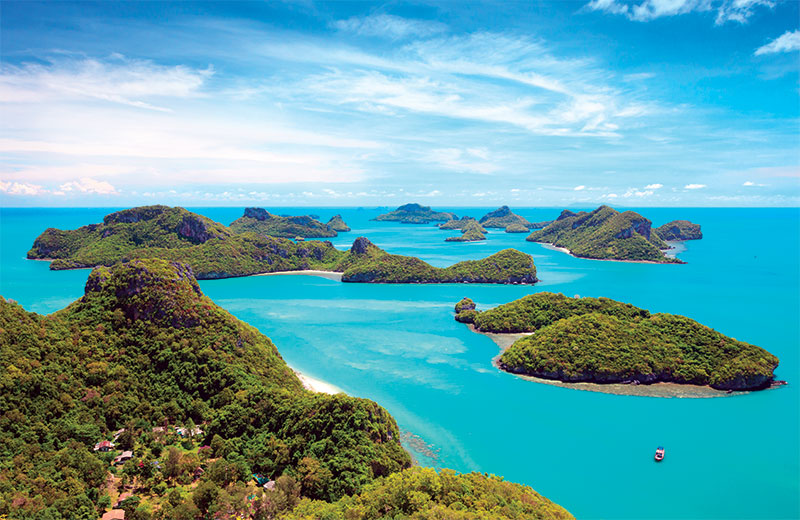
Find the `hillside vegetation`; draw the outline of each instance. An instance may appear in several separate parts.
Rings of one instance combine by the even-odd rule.
[[[702,238],[701,226],[686,220],[675,220],[656,228],[654,231],[662,240],[669,241],[697,240]]]
[[[576,214],[565,210],[555,221],[543,229],[532,232],[527,238],[528,241],[549,243],[559,247],[567,248],[574,256],[586,258],[643,261],[662,263],[682,263],[682,261],[664,256],[663,250],[670,247],[656,233],[651,231],[651,222],[637,213],[630,211],[620,212],[608,206],[602,206],[591,212],[581,212]]]
[[[451,242],[466,242],[486,240],[486,236],[485,235],[486,231],[478,222],[473,219],[473,220],[466,222],[461,228],[462,234],[458,236],[447,237],[444,241]]]
[[[642,383],[669,382],[710,386],[719,389],[743,390],[764,388],[772,382],[778,359],[762,348],[727,337],[686,317],[669,314],[651,314],[646,310],[606,298],[569,298],[560,294],[537,293],[483,312],[478,311],[471,300],[465,299],[456,305],[456,320],[473,324],[477,331],[501,333],[534,332],[529,336],[518,340],[500,356],[499,367],[510,372],[569,382],[587,382],[604,383],[636,381]]]
[[[478,282],[483,283],[532,283],[536,281],[533,261],[530,255],[515,251],[477,261],[465,262],[446,268],[436,268],[417,258],[388,254],[363,237],[357,238],[349,251],[340,251],[327,241],[307,241],[296,243],[290,240],[253,232],[235,233],[227,227],[181,208],[153,206],[122,211],[107,216],[103,223],[85,226],[73,231],[63,231],[50,228],[37,238],[27,258],[50,258],[50,269],[69,269],[113,264],[117,262],[145,258],[158,258],[188,264],[199,279],[213,279],[285,271],[315,269],[342,272],[345,282],[404,283]]]
[[[96,518],[110,503],[106,481],[110,472],[152,503],[138,514],[130,503],[131,518],[147,518],[154,503],[163,511],[158,518],[202,518],[210,508],[209,496],[220,497],[246,485],[252,472],[284,478],[282,486],[308,498],[334,500],[361,491],[368,482],[410,466],[409,456],[399,445],[399,432],[393,418],[374,402],[347,396],[314,394],[304,390],[269,339],[204,297],[188,266],[160,260],[139,260],[93,270],[86,284],[85,296],[49,317],[31,313],[0,297],[0,411],[0,514],[15,518]],[[118,438],[116,444],[134,452],[134,461],[112,471],[109,464],[112,454],[92,453],[92,446],[123,427],[128,432]],[[201,425],[196,441],[170,441],[165,425]],[[258,492],[258,501],[269,499]]]
[[[262,208],[246,208],[243,216],[231,223],[230,228],[234,233],[252,232],[263,235],[287,238],[316,238],[335,237],[338,233],[328,225],[322,223],[310,216],[291,216],[285,217],[271,214]]]

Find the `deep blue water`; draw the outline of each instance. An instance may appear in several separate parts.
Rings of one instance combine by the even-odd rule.
[[[415,433],[440,450],[440,460],[419,457],[422,464],[493,473],[529,485],[582,518],[800,518],[800,324],[800,209],[765,209],[650,208],[638,210],[657,225],[680,217],[702,224],[705,239],[688,243],[680,256],[687,265],[656,265],[581,260],[524,240],[526,235],[492,230],[486,243],[444,243],[450,233],[430,227],[368,221],[382,211],[347,208],[280,208],[275,213],[316,213],[324,220],[339,212],[353,229],[332,241],[345,249],[361,234],[392,253],[414,255],[440,266],[514,247],[533,255],[543,282],[535,286],[346,284],[309,276],[265,276],[201,282],[201,287],[213,300],[271,337],[291,366],[313,377],[327,381],[354,395],[373,399],[393,413],[402,429]],[[490,339],[473,333],[453,320],[452,307],[461,297],[470,296],[484,309],[538,291],[558,291],[568,295],[605,296],[649,309],[686,315],[737,339],[764,347],[782,360],[776,375],[791,384],[780,389],[716,399],[664,399],[592,393],[528,382],[494,369],[490,362],[499,350]],[[53,312],[81,296],[88,271],[52,272],[46,262],[27,261],[25,255],[35,237],[47,227],[71,228],[99,221],[110,209],[5,209],[0,210],[0,293],[39,313]],[[195,208],[198,212],[227,224],[242,214],[242,208]],[[514,209],[531,220],[555,218],[559,209]],[[457,213],[479,217],[491,208],[454,208]],[[668,454],[662,464],[652,462],[657,445],[665,445]]]

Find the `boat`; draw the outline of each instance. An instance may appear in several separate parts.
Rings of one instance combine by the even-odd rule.
[[[655,456],[655,461],[659,462],[663,460],[665,452],[664,448],[659,446],[656,451]]]

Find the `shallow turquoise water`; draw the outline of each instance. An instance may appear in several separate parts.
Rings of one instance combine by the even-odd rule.
[[[266,276],[201,282],[202,289],[215,301],[272,338],[289,364],[306,374],[330,382],[352,395],[375,399],[395,416],[400,426],[441,450],[439,461],[419,457],[423,464],[494,473],[528,485],[584,518],[800,518],[800,392],[800,209],[641,209],[656,225],[680,217],[703,224],[704,240],[689,242],[681,257],[688,265],[654,265],[580,260],[524,240],[525,235],[492,231],[485,243],[444,243],[449,233],[431,227],[369,222],[379,210],[286,208],[276,213],[316,213],[325,220],[339,212],[354,230],[332,241],[345,248],[360,234],[393,253],[416,255],[438,266],[484,256],[510,246],[533,254],[542,282],[534,287],[475,285],[387,285],[345,284],[309,276]],[[452,319],[452,304],[468,295],[484,309],[541,290],[618,299],[656,311],[684,314],[738,339],[760,345],[781,358],[777,378],[789,380],[789,387],[720,399],[660,399],[584,392],[527,382],[492,368],[491,360],[499,351],[491,340],[470,332]],[[25,254],[35,237],[48,226],[68,228],[99,221],[110,209],[0,209],[0,295],[18,300],[29,310],[45,313],[57,310],[81,295],[88,271],[51,272],[45,262],[26,261]],[[241,215],[241,208],[198,208],[198,212],[227,224]],[[533,221],[555,217],[558,209],[516,210]],[[651,457],[658,444],[667,448],[666,461],[656,465]],[[455,212],[480,217],[488,208],[459,209]]]

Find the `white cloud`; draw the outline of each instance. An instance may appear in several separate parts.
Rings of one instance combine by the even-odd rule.
[[[663,187],[663,185],[661,184],[655,183],[657,184],[652,184],[645,186],[644,190],[655,190],[659,189]]]
[[[684,186],[684,189],[690,190],[701,189],[706,187],[706,185],[704,184],[688,184]]]
[[[43,194],[47,192],[42,186],[30,183],[10,182],[0,181],[0,191],[9,195],[31,196],[35,196]]]
[[[751,181],[747,181],[743,183],[742,186],[749,187],[763,187],[767,186],[766,184],[756,183],[755,183]]]
[[[447,31],[447,26],[440,22],[434,21],[411,19],[385,14],[376,14],[364,17],[353,17],[346,20],[340,20],[333,23],[334,27],[342,31],[350,32],[365,36],[381,37],[395,39],[401,39],[413,36],[428,37]]]
[[[795,30],[793,31],[788,31],[779,37],[757,49],[754,54],[759,55],[796,51],[800,50],[800,30]]]
[[[601,11],[617,15],[624,15],[630,20],[644,22],[667,16],[675,16],[695,12],[716,12],[715,24],[720,25],[730,21],[746,23],[753,14],[755,7],[760,6],[770,8],[774,6],[774,0],[634,0],[591,0],[585,7],[590,10]]]
[[[73,192],[78,192],[86,194],[111,195],[115,195],[119,193],[117,191],[108,181],[99,181],[88,177],[84,177],[77,181],[73,181],[65,183],[59,186],[59,191],[66,193]]]
[[[162,66],[146,60],[130,60],[120,56],[108,60],[86,59],[59,59],[46,64],[28,63],[18,67],[7,65],[0,68],[0,102],[37,103],[54,99],[85,100],[100,100],[147,109],[165,111],[170,109],[152,103],[171,98],[197,97],[204,83],[213,73],[212,69],[199,70],[184,66]]]
[[[441,148],[439,149],[434,149],[424,155],[423,162],[433,163],[451,170],[465,172],[469,172],[481,174],[489,174],[499,170],[498,166],[488,161],[488,151],[482,148],[474,149],[472,148],[464,150],[456,148]]]
[[[585,189],[587,187],[584,185],[580,185],[573,188],[574,191],[581,191]]]

